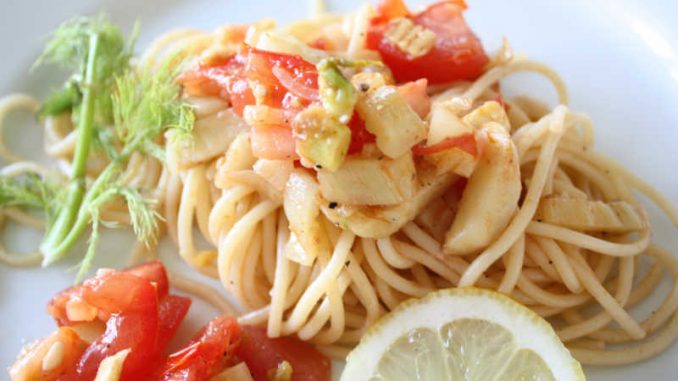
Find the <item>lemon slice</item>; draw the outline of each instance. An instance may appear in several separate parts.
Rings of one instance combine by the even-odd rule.
[[[474,381],[585,380],[581,366],[570,354],[556,335],[549,323],[527,308],[496,292],[472,288],[437,290],[422,299],[407,301],[377,322],[362,339],[359,345],[348,355],[346,365],[340,381],[383,380],[394,381],[455,380]]]

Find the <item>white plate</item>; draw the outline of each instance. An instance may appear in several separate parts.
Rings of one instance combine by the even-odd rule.
[[[678,14],[678,3],[666,0],[640,1],[589,0],[533,1],[470,0],[471,7],[466,17],[489,49],[498,47],[501,36],[507,36],[516,50],[551,65],[562,74],[570,89],[573,109],[588,113],[597,125],[597,149],[623,162],[678,204],[677,148],[678,138],[678,29],[673,23]],[[141,47],[145,46],[153,37],[170,28],[189,26],[211,29],[221,24],[252,21],[263,16],[273,17],[283,22],[306,16],[308,1],[262,1],[98,0],[2,0],[0,4],[0,95],[21,90],[44,97],[46,88],[58,86],[61,79],[41,70],[28,76],[28,69],[41,47],[41,38],[64,20],[75,15],[106,11],[117,22],[128,28],[137,18],[142,21]],[[23,342],[48,334],[55,326],[45,311],[45,304],[53,294],[71,283],[74,275],[65,271],[74,261],[48,269],[12,269],[0,267],[0,369],[9,366]],[[642,364],[616,368],[586,368],[590,380],[674,379],[678,373],[678,344],[665,353]],[[121,265],[132,241],[129,234],[116,232],[105,237],[98,260],[101,265]],[[25,115],[10,119],[29,134],[17,134],[17,129],[8,133],[10,144],[22,153],[41,153],[38,131],[24,126],[32,120]],[[655,239],[669,248],[678,248],[678,237],[668,221],[655,218]],[[215,312],[211,308],[197,301],[181,331],[185,336]],[[5,232],[4,240],[12,247],[34,247],[40,236],[11,229]],[[185,268],[176,260],[171,245],[165,245],[164,256],[173,268]],[[332,9],[350,10],[360,1],[336,1]],[[658,212],[649,209],[656,218]]]

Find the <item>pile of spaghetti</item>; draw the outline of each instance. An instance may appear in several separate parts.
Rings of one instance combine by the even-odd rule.
[[[593,127],[586,116],[569,110],[565,86],[555,72],[543,64],[514,56],[508,44],[490,58],[463,19],[461,1],[442,1],[414,14],[399,1],[383,1],[375,8],[368,4],[348,16],[323,14],[281,28],[268,19],[249,25],[226,26],[212,33],[179,29],[157,39],[139,60],[138,67],[176,65],[182,101],[190,104],[196,119],[188,139],[184,130],[171,128],[153,139],[165,157],[151,149],[135,152],[117,170],[121,189],[131,189],[154,202],[146,205],[164,221],[160,227],[176,242],[180,256],[198,271],[219,279],[244,310],[240,321],[266,325],[269,336],[294,335],[313,343],[327,354],[342,358],[377,319],[407,299],[441,288],[473,286],[499,290],[550,320],[575,357],[584,364],[608,365],[637,362],[663,351],[678,337],[678,260],[651,241],[651,224],[635,193],[641,193],[658,206],[678,228],[678,212],[661,194],[624,168],[593,150]],[[516,72],[533,72],[550,80],[558,93],[558,105],[552,109],[533,97],[504,98],[498,82]],[[46,117],[47,153],[66,163],[73,158],[78,131],[69,114]],[[136,200],[123,194],[102,201],[95,217],[139,226],[138,215],[129,216],[126,203]],[[644,320],[633,319],[628,310],[650,296],[667,275],[673,285],[661,304]],[[33,171],[45,178],[44,167],[20,161],[2,169],[5,177]],[[94,150],[87,175],[96,180],[111,159]],[[226,309],[228,305],[215,292],[185,280],[178,282]],[[135,251],[136,260],[155,251],[153,240]],[[2,215],[24,220],[30,216],[6,207]],[[3,253],[4,261],[30,260]],[[13,98],[17,106],[32,100]]]

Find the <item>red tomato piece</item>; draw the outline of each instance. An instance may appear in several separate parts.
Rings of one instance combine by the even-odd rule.
[[[184,88],[184,91],[190,95],[197,96],[211,96],[220,97],[229,101],[235,113],[242,116],[242,112],[245,106],[256,102],[247,79],[245,67],[247,63],[248,51],[246,50],[222,61],[210,63],[209,65],[202,65],[193,70],[182,73],[177,80]]]
[[[278,160],[286,160],[298,158],[295,147],[295,140],[291,129],[284,127],[269,127],[265,128],[254,128],[251,137],[251,145],[254,156],[265,159]]]
[[[264,328],[245,325],[241,327],[242,331],[242,341],[235,351],[237,357],[246,363],[255,381],[268,381],[267,375],[270,370],[275,370],[282,361],[288,361],[292,368],[292,381],[329,381],[331,374],[330,361],[309,344],[292,337],[268,338]]]
[[[169,356],[158,379],[164,381],[204,381],[210,379],[230,363],[235,348],[239,345],[241,337],[240,327],[234,317],[222,316],[211,320],[200,335],[184,348]]]
[[[250,49],[246,71],[251,86],[262,86],[265,90],[264,104],[274,107],[281,107],[283,98],[289,92],[304,100],[315,101],[319,99],[317,79],[318,75],[315,65],[308,62],[299,56],[265,51],[254,49]]]
[[[159,321],[157,347],[159,351],[163,351],[167,346],[176,333],[181,323],[185,317],[189,309],[192,302],[191,298],[175,295],[168,295],[160,301],[158,309]]]
[[[39,341],[26,346],[21,352],[14,364],[8,369],[11,379],[16,381],[24,380],[57,381],[62,374],[75,365],[87,346],[87,345],[78,335],[75,331],[67,327],[61,327],[56,331]],[[42,364],[49,350],[57,342],[61,342],[63,350],[60,361],[56,367],[48,370],[44,370]]]
[[[416,155],[424,156],[444,151],[449,149],[456,148],[460,149],[474,156],[476,156],[478,152],[476,140],[473,134],[467,134],[461,136],[449,138],[430,146],[424,146],[420,145],[413,147],[412,152]]]
[[[380,0],[376,6],[376,15],[372,21],[377,23],[386,22],[395,18],[408,16],[410,14],[409,10],[407,6],[403,0]]]
[[[321,50],[328,51],[334,50],[335,48],[334,44],[329,40],[325,38],[321,37],[310,42],[309,45],[310,47]]]
[[[308,62],[299,56],[265,51],[252,48],[243,48],[241,52],[223,61],[200,66],[194,70],[188,71],[179,76],[178,81],[183,85],[186,92],[192,95],[228,96],[236,113],[242,116],[242,110],[246,104],[255,104],[254,90],[259,94],[262,104],[278,108],[283,106],[283,99],[288,92],[300,98],[308,103],[319,99],[317,79],[318,75],[315,65]]]
[[[157,294],[160,299],[168,295],[169,289],[169,280],[165,269],[162,263],[158,260],[154,260],[123,270],[127,273],[138,276],[150,281],[156,288]]]
[[[351,140],[348,151],[348,154],[353,154],[360,153],[362,149],[365,144],[372,143],[376,141],[376,136],[367,130],[364,122],[357,112],[354,113],[348,125],[351,131]]]
[[[432,5],[422,12],[418,14],[408,16],[414,23],[422,26],[434,32],[437,35],[435,45],[427,54],[413,59],[383,37],[389,26],[387,21],[391,19],[386,16],[393,12],[399,15],[403,11],[385,11],[382,16],[373,19],[367,35],[367,46],[372,49],[378,50],[384,62],[392,71],[398,82],[412,81],[422,78],[428,79],[430,84],[446,83],[461,80],[473,80],[482,74],[488,59],[479,40],[467,25],[462,14],[466,4],[460,1],[442,1]]]
[[[84,301],[111,315],[107,321],[105,333],[88,347],[78,362],[77,366],[66,373],[63,380],[88,380],[93,379],[102,360],[124,349],[132,350],[125,361],[121,380],[137,380],[142,378],[150,371],[148,364],[153,364],[159,354],[156,345],[158,338],[158,301],[155,287],[146,279],[124,272],[113,271],[85,281],[81,287],[81,295]]]
[[[132,267],[125,270],[121,271],[150,281],[154,286],[156,290],[158,299],[161,299],[167,295],[169,290],[169,283],[165,269],[160,261],[155,260],[150,262]],[[84,289],[84,284],[73,286],[61,292],[52,298],[47,307],[48,311],[56,321],[59,326],[70,325],[76,323],[69,320],[67,315],[66,308],[68,302],[75,298],[82,298],[82,293]],[[91,283],[95,279],[99,278],[99,276],[86,281]],[[102,317],[107,318],[110,313],[104,313]]]
[[[408,104],[421,118],[425,118],[431,110],[431,100],[427,93],[427,89],[428,81],[425,79],[420,79],[415,81],[405,83],[397,87],[398,92],[402,95]]]
[[[69,319],[67,315],[66,308],[67,303],[72,299],[79,296],[81,286],[73,286],[60,292],[51,299],[47,306],[47,311],[55,320],[58,326],[65,326],[73,324]]]
[[[76,324],[68,319],[67,307],[70,300],[80,300],[98,310],[98,319],[106,323],[106,328],[104,334],[87,347],[77,363],[67,370],[61,380],[66,381],[88,379],[93,379],[102,360],[107,357],[127,348],[132,350],[126,359],[121,380],[135,380],[148,378],[154,370],[154,364],[159,364],[163,352],[189,309],[191,302],[189,298],[169,294],[169,283],[165,269],[159,261],[152,261],[126,270],[105,272],[78,285],[61,292],[49,303],[48,310],[60,326]]]

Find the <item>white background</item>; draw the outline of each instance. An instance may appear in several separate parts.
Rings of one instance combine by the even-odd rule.
[[[490,51],[498,47],[502,36],[507,36],[515,50],[554,66],[569,86],[573,109],[588,113],[597,125],[597,148],[629,167],[667,195],[674,203],[678,203],[678,55],[678,3],[670,0],[637,1],[629,0],[531,0],[467,0],[471,4],[466,18]],[[155,36],[170,28],[191,26],[210,30],[222,24],[253,21],[262,17],[274,17],[283,23],[307,15],[308,2],[301,0],[274,1],[142,0],[1,0],[0,8],[0,96],[17,90],[44,96],[47,89],[58,86],[62,79],[47,71],[39,70],[29,75],[29,67],[38,54],[44,36],[61,22],[73,16],[104,11],[128,30],[134,20],[142,20],[142,31],[139,46],[143,47]],[[65,271],[73,264],[72,260],[54,268],[18,270],[0,267],[0,369],[8,366],[23,343],[49,333],[55,326],[45,311],[45,304],[53,294],[71,283],[74,275]],[[590,380],[676,379],[678,372],[678,345],[674,345],[668,352],[643,364],[613,369],[586,368]],[[20,153],[42,153],[40,135],[28,115],[19,115],[8,119],[8,140]],[[105,237],[99,257],[99,264],[111,266],[124,263],[131,242],[129,234],[113,233]],[[657,218],[658,212],[651,208],[657,241],[678,252],[678,234],[665,218]],[[10,248],[34,248],[40,238],[39,234],[7,229],[3,238]],[[196,302],[181,333],[185,336],[214,313],[207,305]],[[553,99],[553,93],[543,84],[524,77],[516,77],[509,83],[512,88],[527,87]],[[172,245],[165,245],[163,255],[174,269],[186,269],[177,261]],[[349,10],[358,5],[359,1],[335,1],[330,3],[332,9]]]

